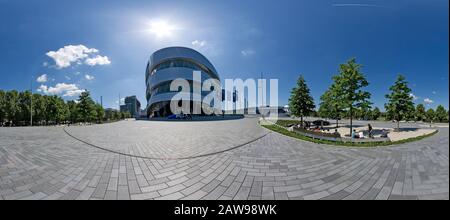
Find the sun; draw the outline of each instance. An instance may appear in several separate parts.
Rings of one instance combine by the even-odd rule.
[[[154,35],[158,38],[165,38],[172,37],[174,32],[177,28],[175,25],[169,23],[168,21],[164,20],[152,20],[154,21],[150,21],[150,23],[149,32]]]

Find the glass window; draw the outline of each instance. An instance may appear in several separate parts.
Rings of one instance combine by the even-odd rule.
[[[150,75],[153,75],[158,71],[169,68],[174,67],[182,67],[192,69],[198,71],[202,71],[210,74],[211,72],[210,70],[204,67],[202,67],[195,63],[187,60],[170,60],[159,64],[152,70]]]

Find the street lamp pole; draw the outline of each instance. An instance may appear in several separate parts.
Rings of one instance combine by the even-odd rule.
[[[30,100],[30,125],[32,128],[33,124],[33,87],[32,85],[33,79],[32,77],[30,84],[30,91],[31,95]]]
[[[262,83],[261,88],[262,102],[262,106],[265,107],[264,102],[265,96],[264,92],[264,88],[265,84],[262,82],[264,82],[263,78],[263,74],[261,71],[261,85]]]

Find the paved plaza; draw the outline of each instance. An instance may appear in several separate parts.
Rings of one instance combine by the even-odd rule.
[[[352,148],[321,145],[290,138],[270,131],[259,126],[256,118],[246,118],[240,120],[196,122],[123,121],[115,123],[89,126],[14,128],[0,128],[0,199],[121,199],[236,199],[240,200],[255,199],[383,199],[449,199],[449,127],[438,128],[439,133],[423,140],[401,145],[376,148]]]

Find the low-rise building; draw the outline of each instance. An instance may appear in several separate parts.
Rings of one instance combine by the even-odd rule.
[[[141,104],[137,98],[136,96],[127,96],[124,101],[124,105],[121,105],[120,107],[120,111],[122,112],[124,112],[129,111],[132,116],[132,117],[136,118],[140,117],[141,108]]]

